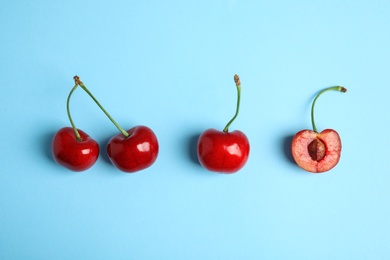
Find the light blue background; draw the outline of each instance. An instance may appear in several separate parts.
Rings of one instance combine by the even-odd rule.
[[[14,0],[0,2],[0,114],[1,118],[0,229],[0,259],[388,259],[390,255],[390,210],[389,133],[390,1],[359,1],[245,1],[239,0],[201,1],[30,1]],[[109,163],[105,150],[106,142],[119,132],[81,89],[74,92],[70,107],[76,124],[100,143],[102,153],[94,167],[84,173],[73,173],[55,164],[50,153],[51,138],[58,129],[69,125],[65,104],[76,73],[118,123],[127,129],[140,124],[150,126],[159,138],[160,154],[153,167],[134,174],[123,174]],[[239,116],[230,128],[245,132],[251,143],[250,159],[241,171],[229,176],[208,172],[199,165],[194,156],[196,139],[207,128],[222,129],[235,112],[236,93],[233,78],[234,73],[240,74],[242,85],[242,104]],[[310,107],[313,97],[320,90],[331,85],[342,85],[349,89],[346,94],[331,92],[325,94],[316,102],[317,129],[333,128],[340,134],[343,145],[341,160],[332,171],[318,175],[307,173],[291,162],[289,147],[292,136],[301,129],[310,128]]]

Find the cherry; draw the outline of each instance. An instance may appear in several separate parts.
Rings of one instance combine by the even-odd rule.
[[[152,130],[145,126],[135,126],[126,132],[130,135],[126,137],[121,134],[116,135],[109,140],[107,147],[108,155],[112,163],[119,169],[125,172],[135,172],[146,168],[152,165],[155,161],[157,159],[159,148],[158,142],[156,136]]]
[[[232,118],[221,132],[215,129],[209,129],[203,132],[198,139],[197,148],[197,153],[200,164],[205,168],[211,171],[229,174],[234,173],[241,169],[246,163],[249,157],[250,145],[248,139],[244,133],[238,130],[231,132],[227,131],[230,125],[238,115],[240,102],[241,86],[240,80],[238,75],[235,75],[234,78],[237,89],[237,101],[236,112],[233,118]]]
[[[52,155],[54,160],[59,164],[73,171],[83,171],[91,168],[98,158],[99,154],[99,146],[95,140],[81,130],[77,129],[73,121],[70,113],[69,104],[70,99],[73,93],[79,85],[76,81],[76,84],[69,93],[67,100],[67,114],[72,127],[65,127],[56,132],[52,140]]]
[[[70,126],[62,128],[54,135],[52,143],[52,152],[54,160],[59,164],[73,171],[83,171],[88,169],[95,163],[98,158],[99,152],[99,147],[98,143],[84,132],[78,129],[80,136],[80,141],[76,138],[73,130]]]
[[[97,99],[93,96],[76,75],[75,79],[78,83],[90,96],[111,121],[118,129],[120,133],[109,140],[107,147],[108,156],[110,160],[119,170],[130,173],[144,169],[152,165],[155,161],[157,157],[159,148],[157,138],[151,129],[145,126],[137,126],[126,131],[116,122],[100,104]]]
[[[300,130],[293,138],[291,148],[293,157],[297,164],[303,169],[309,172],[320,173],[328,171],[337,165],[339,161],[342,147],[341,140],[338,133],[332,129],[326,129],[319,133],[317,130],[314,119],[314,110],[315,104],[319,96],[325,92],[332,90],[343,92],[347,92],[346,88],[339,86],[333,86],[335,87],[330,87],[323,90],[318,93],[313,101],[311,109],[311,117],[313,130]]]

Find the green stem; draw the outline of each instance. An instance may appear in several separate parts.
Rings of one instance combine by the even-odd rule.
[[[314,132],[318,133],[315,123],[314,118],[314,110],[315,104],[319,96],[324,93],[328,91],[338,91],[346,93],[347,89],[341,86],[334,86],[332,87],[331,87],[324,89],[317,94],[313,101],[311,109],[311,118],[313,130]]]
[[[229,121],[223,130],[223,132],[227,133],[228,131],[228,129],[231,124],[236,118],[238,116],[240,104],[241,89],[241,85],[240,80],[237,74],[236,76],[235,74],[234,79],[236,84],[237,92],[237,99],[236,112],[232,119]]]
[[[77,84],[92,98],[99,107],[105,114],[110,120],[118,129],[122,134],[123,136],[128,137],[129,137],[129,134],[116,122],[102,106],[98,101],[81,81],[80,81],[78,76],[76,76],[74,77],[76,84]]]
[[[79,133],[72,119],[70,112],[69,104],[71,96],[75,90],[78,86],[78,84],[76,84],[72,89],[69,94],[67,100],[67,111],[68,117],[73,129],[76,136],[77,141],[81,141],[81,138]]]

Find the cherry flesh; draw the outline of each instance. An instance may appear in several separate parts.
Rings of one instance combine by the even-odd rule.
[[[309,130],[301,130],[295,135],[292,141],[292,146],[291,148],[293,157],[297,164],[304,170],[315,173],[320,173],[328,171],[337,165],[339,161],[342,147],[341,140],[338,133],[332,129],[326,129],[319,133]]]
[[[111,138],[108,143],[107,148],[108,155],[113,165],[122,171],[131,173],[145,169],[151,166],[156,161],[159,150],[159,146],[157,138],[153,131],[149,128],[145,126],[136,126],[127,131],[129,137],[126,137],[122,134],[118,134]]]
[[[72,127],[65,127],[57,131],[52,140],[52,154],[55,161],[59,164],[70,170],[79,172],[84,171],[92,167],[98,158],[99,154],[99,146],[97,142],[84,132],[78,129],[80,136],[80,140],[77,140],[76,136]]]

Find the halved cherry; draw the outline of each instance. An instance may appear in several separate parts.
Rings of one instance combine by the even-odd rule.
[[[326,129],[321,132],[318,132],[314,121],[314,107],[317,100],[320,95],[330,90],[334,90],[342,92],[347,92],[346,88],[339,86],[327,88],[318,93],[313,101],[311,111],[311,115],[313,130],[301,130],[293,138],[291,147],[292,155],[298,166],[307,171],[315,173],[320,173],[328,171],[338,164],[339,161],[342,147],[341,140],[338,133],[332,129]]]

